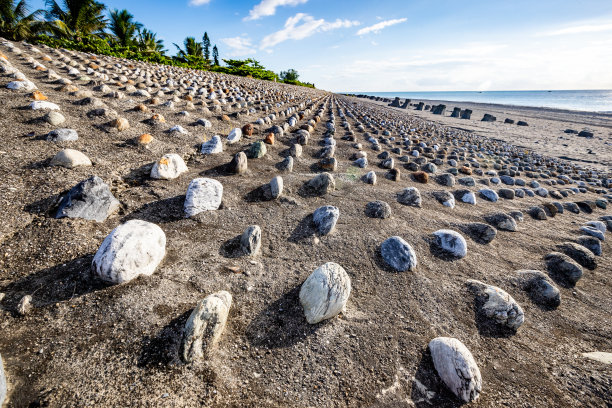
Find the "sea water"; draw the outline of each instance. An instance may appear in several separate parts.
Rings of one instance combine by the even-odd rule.
[[[475,91],[439,92],[346,92],[353,94],[362,94],[390,98],[399,97],[403,99],[409,98],[413,101],[426,100],[484,103],[534,107],[541,107],[583,111],[612,113],[612,90],[556,90],[552,91],[485,91],[479,92]]]

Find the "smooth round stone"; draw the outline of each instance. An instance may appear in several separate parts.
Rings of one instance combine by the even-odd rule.
[[[72,129],[57,129],[48,133],[46,140],[53,142],[65,142],[74,141],[78,140],[78,134],[76,130]]]
[[[475,205],[476,203],[476,197],[474,193],[468,190],[459,190],[455,192],[455,196],[456,196],[458,200],[464,203]]]
[[[566,254],[573,259],[578,263],[583,266],[591,270],[595,269],[597,265],[595,257],[593,253],[589,250],[583,246],[572,242],[565,242],[556,246],[562,252]]]
[[[494,191],[490,189],[480,189],[479,192],[480,196],[488,201],[495,202],[497,202],[499,198],[497,193]]]
[[[459,233],[455,231],[451,230],[442,229],[435,232],[433,234],[436,239],[436,245],[444,251],[457,258],[464,258],[467,254],[467,244],[465,238]]]
[[[475,186],[475,181],[473,177],[467,176],[465,177],[459,178],[458,181],[461,184],[469,187],[470,186]]]
[[[261,238],[262,232],[260,227],[256,225],[251,225],[253,226],[249,226],[241,236],[240,241],[240,247],[243,253],[249,256],[253,256],[257,255],[260,251],[261,245]]]
[[[365,182],[369,184],[375,185],[377,181],[377,177],[375,172],[373,171],[369,171],[364,177]]]
[[[306,319],[309,324],[315,324],[338,315],[345,307],[351,291],[351,282],[350,278],[344,269],[339,265],[332,262],[328,262],[315,270],[305,281],[301,287],[299,297]]]
[[[516,272],[523,283],[523,288],[527,291],[534,302],[541,305],[555,308],[560,305],[560,291],[551,279],[547,275],[540,271],[532,270],[520,270]]]
[[[186,217],[191,217],[204,211],[211,211],[216,210],[221,206],[223,191],[223,187],[221,183],[216,180],[207,178],[196,178],[191,181],[188,188],[184,205],[184,210]]]
[[[382,201],[378,201],[369,202],[365,208],[365,212],[368,217],[375,218],[379,218],[383,219],[391,217],[391,208],[388,203]]]
[[[562,281],[573,285],[582,277],[583,273],[582,267],[571,259],[569,256],[558,252],[552,252],[545,256],[545,259],[549,273],[554,277]]]
[[[515,331],[524,323],[524,312],[518,303],[506,292],[500,288],[474,280],[468,280],[468,285],[473,292],[482,299],[482,304],[480,308],[481,313],[493,322],[499,325]]]
[[[208,120],[204,118],[201,118],[196,121],[196,123],[199,125],[204,126],[204,128],[210,128],[212,127],[212,123]]]
[[[517,226],[516,221],[513,217],[507,214],[503,213],[497,213],[491,215],[485,216],[485,220],[495,227],[499,230],[509,231],[514,232],[517,230]]]
[[[160,160],[156,161],[154,165],[151,170],[150,174],[151,178],[156,179],[170,180],[179,177],[183,173],[187,171],[188,169],[185,163],[181,157],[177,154],[170,153],[163,156]]]
[[[266,195],[268,199],[272,200],[276,199],[280,197],[283,191],[283,186],[284,184],[282,176],[275,176],[270,182],[266,190]]]
[[[514,190],[505,188],[503,188],[498,191],[498,195],[503,198],[508,199],[513,199],[515,198],[515,194]]]
[[[36,85],[32,82],[28,80],[23,80],[21,81],[15,81],[9,82],[5,87],[12,90],[31,91],[35,89],[36,89]]]
[[[60,107],[56,104],[46,101],[34,101],[30,103],[29,108],[33,110],[60,110]]]
[[[588,249],[592,252],[597,256],[601,256],[602,252],[601,245],[601,240],[596,237],[592,236],[582,235],[577,238],[576,241],[579,245],[583,246]]]
[[[67,168],[73,168],[81,166],[91,166],[92,164],[90,160],[86,155],[81,152],[77,150],[71,149],[64,149],[56,154],[51,160],[50,165],[53,166],[59,166]]]
[[[294,159],[290,156],[288,156],[281,162],[278,165],[279,170],[287,172],[292,172],[293,168]]]
[[[468,231],[473,240],[481,244],[488,244],[496,237],[497,231],[496,229],[487,224],[481,223],[472,223],[465,225]]]
[[[547,216],[543,208],[536,206],[530,208],[526,211],[535,219],[540,220],[546,220]]]
[[[481,374],[475,360],[470,352],[464,344],[457,339],[446,337],[437,337],[430,341],[428,345],[436,371],[448,389],[464,402],[470,402],[478,398],[482,388],[482,383]]]
[[[417,259],[414,251],[410,245],[400,237],[396,236],[393,236],[384,241],[381,246],[381,254],[385,262],[394,269],[401,272],[408,270],[414,270],[417,265]]]
[[[228,144],[234,144],[240,141],[242,137],[242,132],[240,128],[234,128],[229,134],[227,140]]]
[[[290,155],[295,158],[297,158],[301,156],[302,154],[303,148],[302,150],[302,146],[303,145],[295,143],[297,144],[293,144],[290,148]]]
[[[43,120],[46,120],[45,121],[53,126],[58,126],[65,122],[65,117],[60,113],[56,111],[51,111],[44,115]]]
[[[333,231],[340,215],[338,207],[326,205],[318,208],[313,214],[313,221],[317,229],[318,235],[326,235]]]
[[[605,235],[598,229],[592,226],[586,225],[580,227],[580,231],[585,234],[596,238],[602,241],[606,240],[605,239]]]
[[[421,207],[422,201],[421,196],[419,190],[415,187],[408,187],[399,192],[397,196],[397,201],[402,204],[417,207]]]
[[[160,226],[141,220],[131,220],[118,226],[105,238],[93,259],[92,266],[95,273],[103,280],[110,283],[118,284],[130,281],[140,275],[151,276],[165,255],[166,237]]]

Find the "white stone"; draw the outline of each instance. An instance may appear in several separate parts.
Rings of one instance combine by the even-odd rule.
[[[163,156],[160,160],[156,161],[154,165],[151,170],[150,177],[156,179],[161,179],[168,180],[175,179],[188,170],[187,166],[183,160],[178,154],[171,153]]]
[[[64,149],[57,153],[51,160],[50,164],[53,166],[61,166],[67,168],[73,168],[81,166],[91,166],[92,164],[89,158],[83,153],[77,150],[71,149]]]
[[[309,324],[315,324],[319,322],[333,317],[340,313],[344,308],[351,292],[351,282],[350,278],[344,269],[339,265],[332,262],[328,262],[315,270],[306,280],[301,287],[299,297],[307,320]]]
[[[60,110],[60,107],[56,104],[46,101],[34,101],[30,103],[29,108],[33,110]]]
[[[271,180],[269,184],[270,186],[270,198],[273,199],[279,198],[283,191],[283,178],[280,176],[276,176]]]
[[[221,139],[219,136],[215,135],[209,141],[202,143],[201,149],[201,153],[204,154],[214,154],[223,152],[223,144]]]
[[[608,352],[591,352],[587,353],[582,353],[583,356],[592,360],[607,364],[612,364],[612,353]],[[1,397],[0,399],[0,405],[1,403]]]
[[[226,291],[219,291],[208,296],[198,303],[185,324],[183,336],[183,360],[188,363],[199,360],[209,353],[213,347],[217,344],[225,328],[229,312],[232,302],[232,297],[230,293]]]
[[[16,90],[31,91],[35,89],[36,89],[36,85],[32,82],[28,80],[24,80],[20,81],[16,81],[10,82],[5,86],[9,89],[14,90]]]
[[[2,407],[5,401],[7,394],[7,385],[6,374],[5,376],[3,361],[1,355],[0,356],[0,407]]]
[[[197,120],[197,124],[204,126],[204,128],[210,128],[212,127],[212,123],[208,120],[203,118],[201,118]]]
[[[440,248],[454,256],[460,258],[464,258],[467,254],[467,244],[465,239],[462,235],[455,231],[443,229],[437,231],[433,233],[437,240],[437,244]]]
[[[476,204],[476,197],[474,193],[472,192],[468,192],[464,194],[463,194],[461,198],[461,201],[465,203],[472,204],[472,205]]]
[[[478,296],[482,296],[484,300],[481,310],[485,316],[500,325],[505,326],[513,330],[517,330],[524,323],[524,312],[518,303],[506,292],[500,288],[474,280],[468,280],[468,284],[471,290]]]
[[[242,132],[240,128],[234,128],[229,134],[227,140],[228,144],[232,144],[236,143],[241,140],[242,134]]]
[[[221,204],[223,192],[223,186],[219,181],[207,178],[196,178],[191,181],[188,188],[184,205],[184,211],[187,217],[191,217],[204,211],[208,211],[217,210]]]
[[[188,131],[183,128],[183,127],[179,125],[174,125],[176,126],[172,126],[168,131],[168,132],[173,133],[188,134]]]
[[[431,354],[435,369],[442,380],[449,389],[458,397],[465,402],[470,402],[478,398],[482,388],[482,381],[480,372],[476,362],[467,347],[458,339],[446,337],[439,337],[431,340],[428,346]]]
[[[105,238],[93,259],[92,266],[95,273],[104,281],[115,284],[127,282],[141,275],[151,276],[165,255],[166,237],[162,229],[155,224],[140,220],[130,220],[118,226]]]

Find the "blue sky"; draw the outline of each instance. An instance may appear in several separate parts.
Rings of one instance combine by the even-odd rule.
[[[445,1],[405,0],[401,1],[281,0],[228,1],[220,0],[136,0],[128,1],[106,0],[107,8],[126,8],[142,23],[165,41],[166,48],[173,54],[175,49],[172,43],[181,43],[187,35],[200,39],[206,30],[213,44],[217,44],[221,58],[254,58],[276,72],[290,68],[298,70],[301,80],[312,82],[319,88],[335,91],[442,91],[475,90],[584,89],[612,89],[612,1],[531,0],[527,1]],[[44,7],[44,0],[30,0],[31,8]]]

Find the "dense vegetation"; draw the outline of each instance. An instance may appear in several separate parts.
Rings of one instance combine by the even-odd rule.
[[[220,64],[219,53],[216,44],[211,48],[211,39],[206,31],[200,43],[195,37],[187,37],[181,46],[173,44],[177,49],[177,56],[168,56],[162,40],[158,39],[156,33],[147,29],[126,9],[107,11],[106,6],[94,0],[52,0],[46,0],[46,10],[29,11],[26,1],[0,0],[0,36],[15,41],[26,40],[33,43],[44,44],[56,48],[63,48],[85,52],[188,68],[218,72],[315,88],[313,84],[300,82],[298,72],[292,68],[277,74],[265,68],[256,60],[251,58],[244,60],[222,59],[225,65]]]

